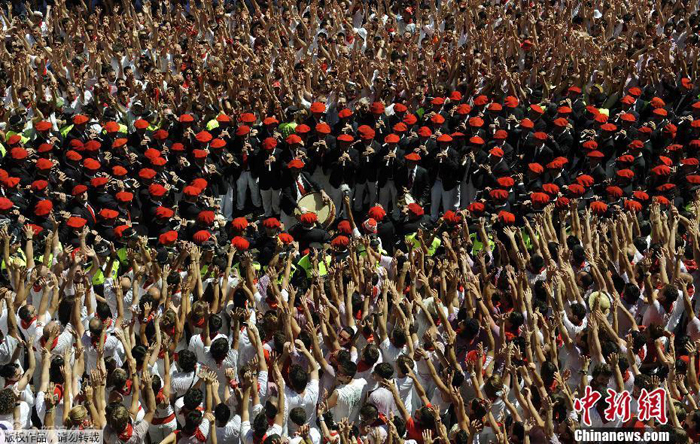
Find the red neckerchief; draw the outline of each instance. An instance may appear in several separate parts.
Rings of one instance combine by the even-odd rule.
[[[56,346],[58,341],[58,337],[56,337],[53,341],[52,343],[49,351],[53,350]],[[40,343],[43,349],[45,347],[47,340],[47,338],[43,338],[43,336],[40,341]]]
[[[163,404],[166,402],[166,398],[163,391],[163,388],[161,388],[158,392],[156,396],[156,402],[158,405]]]
[[[119,435],[119,439],[124,442],[126,442],[130,440],[133,434],[133,426],[130,422],[125,429]]]
[[[127,379],[126,383],[125,383],[124,387],[115,390],[123,396],[127,396],[131,395],[133,386],[133,383],[131,379]]]
[[[96,349],[98,348],[97,341],[98,343],[98,339],[94,337],[91,336],[91,342],[92,346]],[[102,343],[104,345],[106,342],[106,334]],[[101,334],[100,336],[102,336]]]
[[[278,303],[277,299],[273,297],[267,296],[265,300],[265,301],[267,304],[271,309],[275,309],[278,307]]]
[[[35,316],[33,317],[27,321],[28,320],[21,320],[21,327],[26,331],[37,318],[37,316]]]
[[[253,434],[253,440],[254,444],[262,444],[265,440],[267,437],[267,435],[265,434],[261,437],[259,437],[255,434]]]
[[[377,420],[372,424],[372,427],[378,427],[386,425],[388,422],[387,418],[383,414],[379,413],[378,416]]]
[[[34,292],[40,292],[42,290],[42,286],[39,284],[37,284],[35,283],[32,288],[33,288]]]
[[[56,402],[60,402],[63,396],[64,389],[63,388],[62,384],[55,384],[54,393],[56,395],[58,395],[58,401]]]
[[[108,318],[104,320],[103,321],[103,325],[105,329],[107,329],[111,327],[113,322],[112,318]]]
[[[631,373],[629,369],[628,370],[627,369],[623,375],[623,381],[626,382],[630,379],[631,375]]]
[[[367,342],[370,343],[374,343],[374,341],[375,339],[373,334],[372,333],[368,334],[365,334],[363,330],[362,334]]]
[[[357,364],[357,372],[364,372],[371,368],[371,364],[370,364],[363,360],[359,360]]]
[[[195,327],[199,328],[203,328],[204,326],[204,324],[205,320],[203,316],[202,318],[201,318],[193,323]]]

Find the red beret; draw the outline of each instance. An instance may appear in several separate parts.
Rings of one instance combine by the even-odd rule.
[[[484,212],[485,208],[484,204],[480,202],[472,202],[467,208],[467,210],[471,213],[475,215],[479,215]]]
[[[348,118],[352,116],[353,114],[351,110],[346,108],[341,110],[340,110],[338,114],[339,118]]]
[[[196,149],[192,151],[193,157],[196,159],[202,159],[207,157],[208,156],[208,152],[206,150]]]
[[[170,245],[174,243],[178,238],[178,233],[175,231],[171,230],[160,235],[159,238],[159,243],[163,245]]]
[[[407,125],[401,121],[393,126],[393,131],[398,133],[402,133],[407,131],[408,129]]]
[[[288,145],[291,145],[298,144],[302,143],[302,139],[296,134],[290,134],[285,140]]]
[[[320,102],[315,102],[311,104],[310,111],[312,113],[325,113],[326,109],[326,105]]]
[[[117,201],[121,203],[127,203],[132,201],[133,199],[133,193],[124,191],[120,191],[122,192],[118,192],[115,196]]]
[[[659,165],[651,169],[651,171],[654,175],[659,176],[669,176],[671,173],[671,168],[665,165]]]
[[[39,122],[35,125],[35,129],[40,132],[47,131],[52,128],[52,123],[44,120]]]
[[[189,123],[194,122],[194,118],[192,115],[188,114],[182,114],[179,118],[179,122],[182,123]]]
[[[633,197],[638,200],[642,201],[646,201],[649,200],[650,197],[649,196],[646,192],[642,191],[634,191],[633,193]]]
[[[456,108],[456,113],[459,115],[463,115],[461,116],[467,115],[471,112],[472,108],[467,104],[461,104]]]
[[[654,108],[660,108],[666,106],[665,102],[661,98],[657,97],[653,97],[650,102],[650,105]]]
[[[585,187],[589,187],[595,183],[595,181],[593,177],[589,175],[581,175],[575,179],[576,183],[580,185]]]
[[[246,218],[242,217],[238,217],[234,219],[233,219],[231,224],[234,229],[238,231],[240,231],[244,230],[248,227],[249,223]]]
[[[35,236],[36,235],[37,235],[43,231],[43,227],[33,224],[28,224],[28,225],[32,230]]]
[[[198,222],[209,225],[213,223],[215,216],[214,212],[209,210],[203,210],[198,214],[197,219]]]
[[[251,129],[249,126],[245,125],[242,125],[238,127],[235,133],[236,136],[244,136],[250,133]]]
[[[9,177],[9,176],[2,180],[3,185],[7,188],[13,188],[17,186],[20,182],[20,179],[17,177]]]
[[[384,209],[380,206],[374,206],[369,209],[368,214],[369,217],[378,221],[379,221],[383,220],[386,215],[386,213]]]
[[[663,196],[654,196],[652,200],[659,204],[665,206],[667,206],[671,204],[670,200]]]
[[[652,113],[657,116],[662,117],[666,117],[668,114],[667,110],[663,108],[655,108]]]
[[[503,188],[509,188],[513,186],[515,182],[513,178],[511,177],[501,177],[497,179],[497,181],[498,185]]]
[[[520,126],[527,129],[534,129],[534,122],[531,120],[527,118],[523,118],[519,123]]]
[[[413,161],[417,162],[421,160],[421,156],[414,152],[410,152],[412,153],[407,154],[404,158],[409,161]]]
[[[482,145],[485,143],[484,139],[478,136],[474,136],[469,139],[469,143],[473,144],[474,145]]]
[[[432,132],[428,127],[422,126],[424,127],[420,127],[418,131],[418,135],[421,137],[428,137],[432,136]]]
[[[400,141],[400,137],[397,135],[392,133],[392,134],[387,135],[384,140],[386,144],[387,143],[397,143]]]
[[[28,153],[26,149],[19,147],[15,147],[17,148],[12,148],[10,152],[11,157],[16,160],[22,160],[27,158],[28,157]]]
[[[73,196],[77,196],[83,193],[87,192],[88,189],[87,186],[80,184],[75,186],[74,186],[71,193]]]
[[[315,129],[317,133],[327,135],[331,133],[331,127],[326,123],[322,122],[318,124],[317,124],[315,128]]]
[[[87,220],[83,218],[75,216],[71,216],[67,221],[67,226],[71,227],[72,228],[82,228],[87,222]]]
[[[147,159],[152,160],[152,159],[160,156],[160,151],[156,149],[152,148],[149,148],[144,151],[144,155]]]
[[[34,208],[34,214],[38,216],[45,216],[49,214],[52,210],[53,208],[53,203],[49,200],[42,200],[38,202],[37,202]]]
[[[632,105],[636,102],[636,100],[633,96],[629,95],[626,95],[621,99],[621,103],[631,106]]]
[[[548,137],[547,133],[543,132],[535,132],[533,136],[536,140],[541,141],[546,141]]]
[[[634,114],[630,113],[625,113],[620,116],[621,120],[627,122],[635,122],[636,120],[636,118]]]
[[[637,97],[641,96],[642,92],[642,90],[638,87],[633,87],[628,90],[629,94],[635,97]]]
[[[216,138],[218,139],[213,139],[211,143],[210,144],[210,148],[214,149],[218,149],[222,148],[226,146],[226,141],[225,141],[222,139]]]
[[[90,120],[89,119],[87,116],[80,114],[76,115],[75,115],[72,120],[75,125],[81,125],[86,123]]]
[[[506,225],[510,225],[515,223],[515,215],[507,211],[503,210],[501,210],[498,214],[498,219],[501,223]]]
[[[350,143],[354,141],[354,138],[349,134],[341,134],[338,138],[337,137],[338,141],[343,142]]]
[[[570,107],[566,106],[560,106],[557,110],[557,112],[558,114],[567,115],[572,113],[572,109]]]
[[[305,165],[303,161],[299,159],[294,159],[288,163],[287,167],[290,169],[294,168],[299,169],[305,168],[304,167]]]
[[[105,208],[98,213],[101,218],[108,220],[116,219],[118,217],[119,213],[116,211],[111,209]]]
[[[167,162],[165,158],[158,156],[160,157],[155,157],[151,159],[151,165],[154,166],[162,166],[166,165]]]
[[[90,180],[90,183],[92,187],[97,188],[106,185],[108,181],[108,177],[95,177]]]
[[[544,110],[543,109],[540,105],[534,104],[532,106],[531,104],[530,110],[538,114],[544,114]]]
[[[494,139],[499,140],[503,140],[507,139],[508,135],[508,133],[506,130],[500,129],[496,131],[493,137]]]
[[[450,135],[446,134],[442,134],[444,135],[439,136],[437,140],[438,142],[447,143],[452,142],[453,140],[453,139]]]
[[[118,132],[120,128],[120,126],[117,122],[113,121],[107,121],[103,127],[104,129],[108,134]]]
[[[203,244],[201,243],[205,242],[210,239],[211,235],[210,231],[205,230],[201,230],[196,232],[193,236],[193,241],[198,244]]]
[[[676,185],[673,183],[665,183],[656,187],[656,190],[662,192],[666,192],[676,188]]]
[[[469,126],[474,127],[482,127],[484,124],[484,120],[480,117],[473,117],[468,120],[468,122]]]
[[[605,155],[600,151],[596,150],[592,150],[586,155],[588,158],[601,159],[605,157]]]
[[[584,194],[585,190],[584,186],[583,186],[579,184],[575,183],[570,185],[569,184],[568,189],[569,193],[573,196],[580,196]]]
[[[662,164],[671,167],[669,166],[673,165],[673,160],[668,157],[660,155],[658,159],[660,160]]]
[[[210,142],[213,138],[213,136],[207,131],[199,131],[201,132],[197,133],[195,137],[198,142],[202,143],[206,143]]]
[[[567,206],[571,203],[570,202],[569,198],[562,196],[557,198],[555,204],[556,208],[560,208],[558,209],[569,207]]]
[[[419,205],[415,203],[410,203],[408,206],[408,211],[414,215],[415,216],[423,216],[425,213],[423,208]]]
[[[161,197],[166,194],[167,190],[166,191],[165,187],[159,184],[151,184],[148,190],[150,195],[154,197]]]
[[[608,120],[608,116],[604,114],[600,113],[601,114],[597,114],[594,119],[595,122],[603,124],[607,122]]]
[[[535,192],[530,194],[530,199],[533,203],[542,204],[546,204],[550,201],[550,196],[548,194],[540,192]]]
[[[301,124],[296,126],[295,131],[296,134],[306,134],[310,132],[312,130],[311,129],[308,125],[304,124]]]
[[[247,251],[250,245],[249,241],[244,238],[240,236],[237,236],[233,238],[231,243],[234,248],[239,251]]]
[[[512,96],[508,96],[504,99],[504,103],[506,107],[511,108],[515,108],[519,105],[519,101],[516,97]]]
[[[139,172],[138,174],[141,179],[153,179],[157,173],[156,172],[155,170],[148,168],[142,168]]]
[[[54,165],[52,161],[48,159],[42,158],[41,158],[37,160],[36,164],[36,168],[39,170],[50,170]]]
[[[19,144],[21,142],[22,138],[19,134],[15,134],[11,136],[6,140],[9,145],[11,146]]]
[[[11,200],[5,197],[0,197],[0,210],[4,210],[2,211],[8,210],[12,208],[14,204]]]
[[[90,170],[95,171],[99,170],[101,168],[101,164],[97,160],[90,158],[88,158],[83,161],[83,165],[86,169]]]
[[[560,190],[559,186],[553,183],[547,183],[542,186],[543,191],[550,195],[556,195],[558,194]]]
[[[485,95],[478,95],[474,100],[474,105],[478,106],[482,106],[486,105],[489,101],[488,97]]]
[[[346,236],[341,235],[336,237],[331,241],[331,245],[334,247],[343,249],[348,247],[348,246],[350,242],[349,238]]]
[[[553,121],[553,122],[555,126],[560,127],[565,127],[568,125],[568,121],[564,118],[558,118]]]
[[[444,104],[445,100],[443,97],[436,97],[431,100],[431,104],[434,105],[440,106]]]
[[[85,151],[92,152],[99,151],[99,150],[101,146],[100,142],[96,140],[90,140],[84,144],[84,147]]]
[[[691,157],[689,158],[685,158],[680,160],[681,165],[688,166],[697,166],[700,162],[697,158],[693,158]]]
[[[48,186],[48,182],[45,180],[35,180],[31,185],[31,190],[34,191],[40,191],[46,189]]]
[[[487,107],[487,111],[498,112],[502,111],[502,105],[498,103],[494,102]]]
[[[611,123],[606,123],[601,126],[601,128],[602,130],[608,132],[613,132],[617,130],[617,126]]]
[[[168,135],[169,135],[168,131],[167,131],[163,129],[158,129],[153,135],[153,139],[161,141],[167,139]]]
[[[700,184],[700,175],[690,175],[686,176],[686,181],[691,184]]]
[[[128,139],[124,138],[116,138],[112,144],[112,148],[118,148],[124,146],[128,141]]]
[[[624,206],[627,211],[636,212],[642,211],[642,207],[643,207],[641,203],[634,200],[630,200],[628,199],[624,201]]]
[[[183,193],[187,196],[198,196],[200,195],[202,191],[200,188],[191,185],[187,185],[183,190]]]
[[[629,154],[625,154],[625,155],[620,156],[616,159],[617,163],[620,163],[629,164],[635,161],[633,156]]]
[[[501,189],[494,189],[489,192],[490,197],[495,200],[503,200],[507,199],[509,195],[508,191]]]
[[[134,127],[137,129],[145,129],[149,127],[150,126],[149,122],[143,119],[137,119],[134,123]]]
[[[196,178],[191,181],[190,185],[195,187],[198,188],[203,191],[207,188],[208,184],[207,180],[203,178]]]
[[[271,217],[266,219],[263,222],[263,227],[271,229],[276,229],[281,227],[281,223],[280,222],[277,218]]]
[[[262,145],[263,149],[268,150],[268,151],[274,149],[277,145],[277,141],[276,139],[272,137],[267,137],[269,138],[264,139],[262,143]]]
[[[412,114],[408,113],[404,116],[402,122],[407,125],[412,125],[416,124],[418,120],[416,116]]]
[[[290,234],[286,233],[280,233],[278,236],[278,240],[279,238],[281,242],[286,245],[290,244],[295,241],[294,240],[294,239]]]
[[[253,113],[244,113],[240,116],[239,120],[244,123],[249,124],[256,122],[257,118],[256,117]]]
[[[279,121],[273,116],[269,116],[271,117],[266,117],[263,121],[263,125],[267,126],[279,124]]]
[[[393,107],[394,112],[399,113],[405,112],[407,111],[407,107],[404,105],[400,103],[395,103]]]
[[[163,206],[160,206],[156,208],[155,212],[155,216],[162,219],[164,218],[168,219],[174,216],[174,210],[171,209]]]
[[[372,114],[379,115],[384,114],[385,110],[385,109],[384,105],[380,102],[375,102],[370,106],[370,110]]]
[[[307,212],[300,215],[299,220],[303,223],[308,224],[312,224],[316,222],[317,221],[317,217],[316,213],[312,212]]]
[[[651,127],[647,126],[640,126],[642,127],[638,128],[638,132],[644,134],[651,134],[653,131]]]
[[[544,172],[544,168],[538,163],[529,163],[528,165],[528,169],[532,172],[536,174],[541,174]]]
[[[116,177],[122,177],[127,175],[128,171],[124,167],[117,165],[116,165],[112,167],[112,174]]]
[[[635,176],[635,172],[630,169],[622,169],[616,172],[617,176],[622,178],[631,179]]]
[[[216,119],[219,123],[231,122],[231,118],[227,115],[222,113],[218,115]]]
[[[591,211],[596,214],[602,214],[606,212],[608,208],[607,204],[603,202],[599,201],[595,201],[591,202],[590,207]]]
[[[69,150],[66,154],[66,158],[73,161],[78,161],[82,160],[82,156],[77,152],[73,150]]]
[[[349,221],[347,220],[342,220],[337,224],[337,228],[339,232],[346,234],[352,234],[352,228]]]
[[[610,186],[606,187],[606,193],[610,196],[615,198],[619,198],[623,196],[623,191],[620,187],[614,186]]]

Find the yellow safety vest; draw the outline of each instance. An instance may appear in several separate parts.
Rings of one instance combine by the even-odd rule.
[[[413,234],[406,235],[405,239],[407,244],[412,248],[420,248],[420,241],[416,237],[416,233],[411,233]],[[441,239],[436,236],[433,240],[430,246],[428,246],[428,255],[432,257],[441,244]]]
[[[307,254],[299,260],[298,265],[305,273],[308,280],[312,277],[312,263],[309,255]],[[324,276],[328,274],[328,267],[332,258],[328,255],[326,255],[325,260],[318,262],[318,270],[319,276]]]
[[[213,120],[208,121],[206,125],[206,129],[209,131],[210,131],[219,127],[220,126],[218,121],[215,119],[211,119]]]
[[[60,130],[60,133],[62,137],[66,137],[67,134],[71,131],[74,126],[73,124],[72,124],[65,127]]]

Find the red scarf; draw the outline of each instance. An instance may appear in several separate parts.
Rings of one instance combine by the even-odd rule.
[[[131,379],[128,379],[123,387],[115,390],[123,396],[127,396],[131,395],[133,386],[132,388],[133,383]]]
[[[364,372],[371,368],[371,365],[365,361],[364,360],[360,360],[357,365],[357,372]]]
[[[133,434],[133,426],[130,422],[125,429],[119,435],[119,439],[124,442],[126,442],[130,440]]]
[[[205,318],[203,317],[193,323],[195,327],[199,328],[203,328],[204,326]]]
[[[27,321],[28,320],[21,320],[21,327],[25,330],[27,330],[30,326],[37,318],[37,316],[35,316],[33,317]]]
[[[91,336],[91,342],[92,346],[96,349],[98,348],[98,338],[100,337],[96,338]],[[102,343],[104,346],[104,344],[106,341],[106,334]],[[101,334],[100,336],[102,336]]]
[[[56,346],[58,341],[58,337],[56,337],[53,341],[49,350],[50,351],[52,351]],[[40,341],[42,348],[46,348],[45,347],[47,341],[47,338],[43,338],[43,336]]]

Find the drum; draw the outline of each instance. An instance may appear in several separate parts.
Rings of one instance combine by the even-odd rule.
[[[319,223],[326,228],[330,226],[334,220],[336,215],[336,208],[332,201],[327,203],[323,201],[322,195],[319,191],[305,195],[298,201],[299,209],[295,214],[296,217],[306,212],[313,212],[317,215]]]

